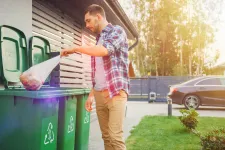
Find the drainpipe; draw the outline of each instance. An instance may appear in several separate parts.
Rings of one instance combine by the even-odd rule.
[[[129,47],[128,51],[129,51],[135,47],[138,43],[139,39],[138,41],[138,37],[136,37],[136,40],[134,44]]]

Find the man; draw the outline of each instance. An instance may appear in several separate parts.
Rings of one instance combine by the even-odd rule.
[[[85,106],[87,111],[91,111],[93,98],[95,98],[96,102],[96,110],[102,134],[102,137],[104,141],[104,145],[106,150],[125,150],[126,148],[125,143],[123,137],[123,124],[125,113],[125,108],[127,100],[128,90],[129,86],[128,69],[128,46],[126,34],[122,27],[118,26],[114,26],[107,22],[105,13],[102,7],[94,4],[88,7],[85,12],[85,19],[86,27],[90,30],[98,35],[96,39],[98,44],[94,46],[82,46],[74,48],[69,49],[65,49],[61,51],[61,56],[66,56],[73,53],[78,52],[86,54],[91,55],[92,63],[92,74],[93,88],[90,93]]]

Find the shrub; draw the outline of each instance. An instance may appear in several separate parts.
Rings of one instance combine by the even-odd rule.
[[[216,129],[207,133],[206,135],[202,136],[201,135],[201,140],[202,150],[225,150],[225,130],[224,128],[222,129]]]
[[[180,111],[182,115],[183,116],[179,116],[179,118],[181,122],[187,129],[191,131],[195,129],[197,126],[198,122],[197,118],[198,114],[194,109],[187,110],[185,109],[181,109]]]

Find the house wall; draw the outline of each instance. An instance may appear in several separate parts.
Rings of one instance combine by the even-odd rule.
[[[7,25],[12,26],[19,29],[24,32],[27,38],[29,38],[32,34],[32,0],[1,0],[0,7],[0,25]]]

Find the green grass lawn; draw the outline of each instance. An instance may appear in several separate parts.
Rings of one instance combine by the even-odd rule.
[[[181,124],[179,119],[177,117],[157,116],[145,116],[141,121],[131,132],[131,134],[126,141],[127,149],[130,150],[199,150],[201,149],[200,138],[186,130],[186,128]],[[205,133],[215,128],[216,127],[220,128],[221,127],[225,127],[225,118],[205,117],[198,117],[199,122],[198,125],[197,130],[201,132],[201,133]]]

